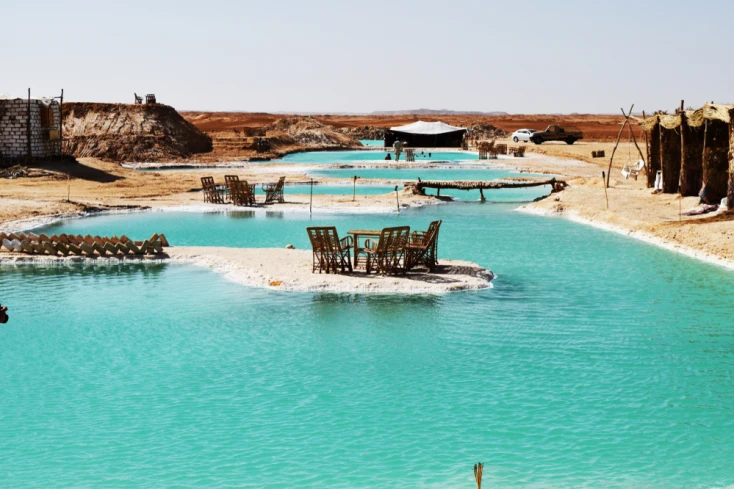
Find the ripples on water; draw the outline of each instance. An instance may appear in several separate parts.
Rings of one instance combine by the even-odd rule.
[[[734,340],[731,333],[734,278],[730,273],[621,237],[567,222],[516,214],[505,204],[464,204],[409,211],[400,216],[281,214],[277,219],[260,212],[241,220],[222,214],[144,214],[69,221],[52,231],[128,234],[136,238],[163,231],[176,244],[204,244],[208,232],[216,245],[307,247],[305,225],[334,222],[342,233],[351,228],[407,223],[422,229],[434,218],[444,219],[439,256],[475,260],[500,274],[493,290],[433,297],[279,293],[241,287],[199,268],[167,265],[0,268],[0,300],[11,305],[11,322],[0,329],[0,487],[448,487],[473,487],[472,463],[484,461],[486,487],[606,487],[707,488],[733,483],[734,425]]]

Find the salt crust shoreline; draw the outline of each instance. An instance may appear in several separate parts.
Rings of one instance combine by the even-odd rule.
[[[518,212],[544,217],[561,217],[575,222],[636,239],[643,242],[711,264],[734,270],[734,260],[730,260],[699,250],[663,239],[654,235],[640,231],[635,231],[601,221],[587,218],[572,210],[565,210],[560,213],[554,210],[538,207],[534,202],[516,208]],[[242,208],[201,204],[145,208],[141,209],[106,210],[72,215],[62,215],[44,216],[7,222],[0,224],[0,232],[16,232],[22,230],[29,230],[66,220],[108,215],[125,214],[147,212],[221,212],[242,211]],[[396,213],[394,209],[381,206],[368,208],[353,208],[349,207],[319,208],[316,213],[365,213]],[[255,212],[308,212],[305,208],[276,208],[272,209],[256,208],[251,210]],[[422,205],[439,205],[445,202],[431,202]]]
[[[561,212],[550,209],[539,207],[531,203],[515,209],[519,212],[538,216],[564,218],[577,223],[586,225],[606,231],[630,237],[637,240],[704,262],[726,268],[730,270],[734,270],[734,261],[716,256],[712,254],[670,241],[642,231],[635,231],[601,221],[587,218],[582,216],[577,212],[573,210],[565,210]]]
[[[171,247],[166,249],[168,257],[101,257],[97,258],[38,255],[0,254],[0,266],[33,264],[38,265],[70,265],[82,263],[114,266],[119,264],[168,263],[200,266],[211,270],[234,282],[245,286],[285,291],[310,292],[359,293],[441,294],[457,291],[479,290],[491,287],[495,274],[471,262],[448,260],[441,260],[437,273],[412,272],[404,276],[387,276],[359,273],[352,275],[311,273],[312,251],[265,248]]]
[[[251,212],[262,213],[309,213],[308,205],[304,204],[292,207],[276,207],[272,208],[256,207],[238,207],[233,205],[198,204],[194,205],[185,205],[146,207],[135,209],[112,209],[61,215],[49,215],[31,218],[9,221],[0,224],[0,232],[13,232],[26,231],[60,222],[60,221],[102,216],[152,212],[176,212],[209,213]],[[314,210],[313,214],[397,214],[396,209],[392,206],[351,207],[347,206],[335,206],[333,207],[319,207]],[[446,202],[437,200],[411,204],[402,208],[418,208],[429,205],[440,205]]]

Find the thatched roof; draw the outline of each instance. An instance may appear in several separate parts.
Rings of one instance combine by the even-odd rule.
[[[699,127],[703,125],[706,120],[716,120],[731,124],[734,105],[716,104],[706,104],[702,107],[694,111],[684,111],[689,126],[694,127]],[[681,125],[681,114],[670,115],[664,114],[657,114],[640,121],[640,124],[644,131],[649,132],[659,123],[663,127],[667,129],[675,129]]]

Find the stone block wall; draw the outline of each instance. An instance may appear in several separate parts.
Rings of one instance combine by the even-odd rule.
[[[28,99],[0,99],[0,158],[13,158],[24,157],[28,155]],[[41,158],[59,155],[61,146],[60,141],[49,139],[49,132],[60,130],[60,116],[59,105],[57,101],[52,101],[50,106],[53,111],[53,118],[48,127],[42,127],[42,111],[47,107],[41,100],[31,99],[30,108],[31,157]]]

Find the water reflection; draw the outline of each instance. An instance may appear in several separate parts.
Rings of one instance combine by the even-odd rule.
[[[228,217],[235,219],[251,219],[256,217],[254,210],[233,210],[228,213]]]

